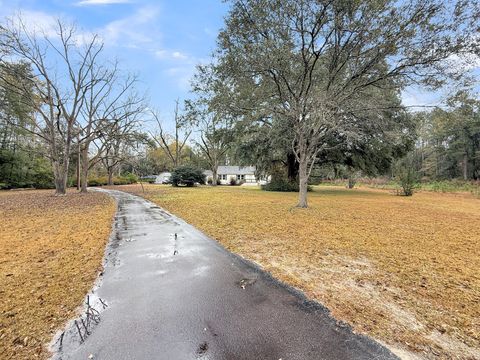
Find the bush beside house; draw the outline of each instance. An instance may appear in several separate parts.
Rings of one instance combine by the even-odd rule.
[[[198,183],[199,184],[205,184],[206,176],[202,170],[198,168],[190,166],[181,166],[177,168],[172,172],[171,181],[173,186],[184,186],[191,187]]]

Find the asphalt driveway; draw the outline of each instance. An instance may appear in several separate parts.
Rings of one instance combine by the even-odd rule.
[[[297,360],[315,359],[397,359],[391,352],[371,339],[352,333],[349,327],[340,325],[328,315],[328,311],[316,303],[307,301],[301,294],[271,278],[268,274],[229,252],[196,229],[142,198],[118,191],[105,190],[118,201],[118,210],[111,239],[107,248],[104,272],[92,292],[87,298],[84,312],[81,317],[71,321],[66,330],[55,338],[52,344],[55,359],[180,359],[224,359],[233,360],[248,359]]]

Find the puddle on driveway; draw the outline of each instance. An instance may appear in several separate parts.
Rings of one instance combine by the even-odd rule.
[[[367,338],[354,335],[350,330],[339,327],[324,309],[313,312],[307,311],[300,295],[279,285],[264,273],[226,251],[199,231],[141,198],[117,191],[107,190],[109,194],[118,200],[119,208],[113,233],[106,251],[104,274],[95,293],[102,301],[90,298],[97,305],[87,308],[88,320],[83,314],[70,322],[62,336],[62,345],[58,347],[58,342],[52,345],[53,359],[70,360],[88,359],[92,355],[94,359],[216,359],[286,359],[285,354],[289,354],[289,360],[315,360],[322,356],[329,359],[368,360],[375,358],[384,360],[396,359],[387,350]],[[121,266],[111,266],[121,262]]]

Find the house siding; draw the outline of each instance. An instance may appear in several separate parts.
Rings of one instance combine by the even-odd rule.
[[[221,185],[229,185],[232,178],[238,182],[242,182],[247,185],[255,185],[264,184],[267,182],[264,180],[258,180],[255,175],[255,167],[251,166],[239,167],[241,166],[219,166],[217,173],[219,181]],[[208,170],[204,172],[207,177],[207,180],[213,176],[211,171]]]

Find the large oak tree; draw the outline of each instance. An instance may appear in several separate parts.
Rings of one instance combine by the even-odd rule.
[[[432,87],[440,86],[450,79],[456,79],[460,74],[452,64],[454,56],[473,53],[477,45],[478,17],[478,3],[465,1],[417,0],[405,2],[386,0],[373,1],[339,0],[320,1],[308,0],[233,0],[224,30],[219,35],[219,65],[234,96],[231,100],[237,103],[236,110],[243,109],[246,116],[256,113],[259,117],[279,120],[289,129],[290,147],[299,165],[299,207],[307,207],[307,182],[318,154],[329,149],[331,136],[337,134],[348,142],[358,142],[374,129],[390,128],[387,123],[393,119],[379,116],[362,116],[358,114],[380,112],[391,105],[372,93],[398,91],[411,84],[421,84]]]

